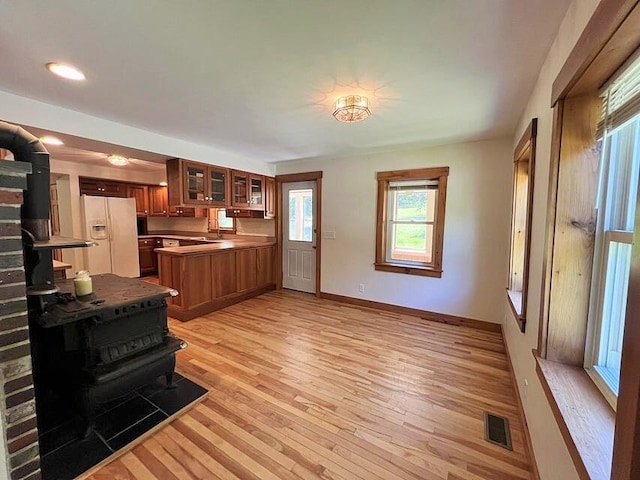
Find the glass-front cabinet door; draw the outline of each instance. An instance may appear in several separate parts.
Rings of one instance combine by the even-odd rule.
[[[249,173],[238,171],[233,171],[232,176],[232,206],[237,207],[249,207]]]
[[[206,203],[207,192],[206,190],[207,186],[206,181],[207,167],[185,162],[184,167],[185,182],[186,184],[184,199],[185,203],[201,204]]]
[[[250,185],[251,189],[250,194],[250,209],[263,210],[264,208],[264,176],[250,175]]]
[[[227,206],[227,184],[229,175],[229,171],[226,169],[211,167],[208,170],[209,188],[207,199],[210,205],[225,207]]]

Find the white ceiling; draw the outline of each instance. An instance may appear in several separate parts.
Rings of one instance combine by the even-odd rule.
[[[45,0],[14,1],[0,0],[0,89],[177,138],[221,148],[270,162],[392,148],[409,144],[422,145],[511,135],[570,0],[113,0],[109,1]],[[341,124],[332,117],[332,104],[338,96],[352,93],[369,95],[373,117],[357,124]],[[49,61],[68,62],[82,69],[89,79],[81,85],[52,77],[43,66]]]

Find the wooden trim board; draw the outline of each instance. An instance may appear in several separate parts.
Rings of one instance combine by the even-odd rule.
[[[552,87],[551,107],[553,107],[559,99],[566,97],[607,45],[629,14],[636,6],[639,0],[601,0],[599,4],[568,57],[556,78]]]
[[[559,428],[579,476],[581,480],[604,479],[610,478],[615,422],[615,414],[583,368],[542,359],[536,355],[536,371]]]
[[[316,289],[315,293],[316,297],[321,297],[321,273],[322,205],[322,171],[314,171],[292,174],[276,175],[276,239],[277,246],[276,251],[276,289],[282,289],[282,280],[283,274],[282,267],[283,255],[282,251],[283,239],[282,211],[283,207],[282,200],[282,184],[287,183],[307,181],[316,181],[316,199],[317,203],[316,214],[316,270],[315,274],[316,278]]]
[[[320,292],[320,298],[326,299],[348,304],[364,307],[377,309],[400,314],[416,316],[423,319],[451,325],[463,326],[491,332],[501,332],[502,328],[501,324],[434,312],[380,302],[369,300],[361,299],[324,292]]]

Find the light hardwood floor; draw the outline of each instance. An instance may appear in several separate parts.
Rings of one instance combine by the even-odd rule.
[[[417,318],[347,305],[295,292],[275,291],[186,323],[171,321],[171,329],[190,346],[179,354],[177,370],[211,389],[204,400],[122,456],[89,476],[91,480],[144,479],[377,479],[492,480],[530,479],[530,468],[501,334],[421,320]],[[509,451],[484,441],[483,414],[485,410],[505,416],[510,420],[514,451]]]

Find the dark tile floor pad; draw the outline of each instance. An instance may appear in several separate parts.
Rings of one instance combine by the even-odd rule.
[[[166,389],[164,377],[160,377],[156,382],[101,407],[96,423],[95,430],[85,439],[81,439],[82,423],[79,418],[68,414],[49,415],[47,419],[40,419],[40,446],[42,475],[44,480],[71,480],[111,455],[205,394],[208,390],[175,373],[175,389]]]

